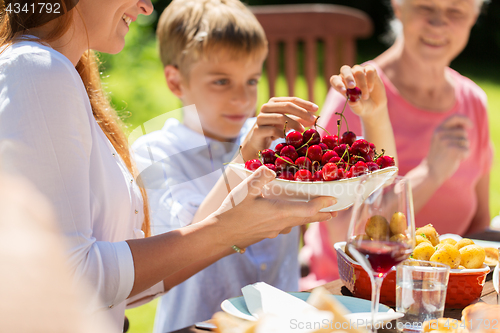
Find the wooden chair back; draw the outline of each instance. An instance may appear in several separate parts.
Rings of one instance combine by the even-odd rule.
[[[367,14],[359,10],[343,6],[326,4],[299,4],[297,5],[281,5],[251,6],[250,8],[265,30],[269,44],[269,52],[266,65],[270,97],[275,96],[275,84],[279,69],[279,43],[284,43],[285,74],[288,87],[288,96],[294,96],[294,87],[298,71],[297,54],[299,42],[304,42],[305,46],[304,55],[304,68],[308,89],[308,97],[310,101],[314,101],[314,84],[318,70],[317,49],[319,40],[324,43],[324,76],[328,86],[331,75],[338,73],[341,66],[345,64],[354,66],[356,59],[356,39],[369,37],[373,30],[372,21]]]

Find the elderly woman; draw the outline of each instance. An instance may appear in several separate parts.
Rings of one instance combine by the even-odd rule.
[[[402,30],[391,47],[369,63],[376,68],[386,88],[389,112],[395,135],[400,173],[411,178],[417,227],[432,223],[439,233],[454,233],[463,235],[485,229],[489,224],[489,175],[493,154],[489,136],[485,93],[473,82],[450,68],[450,63],[465,47],[471,30],[479,15],[483,0],[392,0],[392,6],[396,17],[402,25]],[[302,287],[306,288],[338,277],[336,258],[332,245],[336,242],[345,240],[350,214],[346,213],[335,221],[313,225],[308,230],[305,238],[306,244],[301,255],[310,260],[311,274],[303,282]],[[336,133],[337,117],[334,113],[341,112],[346,97],[332,89],[327,97],[319,123],[329,131]],[[349,129],[359,135],[362,131],[358,117],[350,112],[345,112]]]

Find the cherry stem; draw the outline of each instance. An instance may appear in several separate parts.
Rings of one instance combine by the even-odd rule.
[[[275,154],[276,157],[286,162],[292,166],[294,167],[298,167],[296,165],[285,159],[279,155],[277,154]]]
[[[284,130],[284,136],[286,139],[286,133],[287,121],[285,121]]]
[[[264,165],[264,162],[261,151],[259,149],[258,153],[258,157],[262,164]]]
[[[318,127],[324,131],[330,136],[331,136],[331,135],[328,130],[325,130],[327,129],[317,124],[317,122],[320,117],[321,116],[317,116],[314,126],[315,128]]]
[[[304,147],[308,145],[311,140],[312,140],[314,136],[315,135],[311,136],[311,138],[304,144],[297,149],[298,150],[299,150]]]
[[[343,107],[343,109],[341,113],[340,114],[338,113],[336,111],[336,114],[339,114],[341,117],[340,121],[338,123],[338,137],[340,140],[340,131],[342,122],[343,114],[347,105],[348,99],[348,97],[346,97],[346,101]],[[346,126],[348,126],[347,124],[347,120],[346,122]]]
[[[242,151],[242,145],[240,145],[239,148],[239,152],[238,152],[241,157],[242,157],[243,161],[245,161],[246,162],[243,156]]]

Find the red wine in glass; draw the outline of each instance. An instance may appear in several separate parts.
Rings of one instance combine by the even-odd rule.
[[[392,267],[407,259],[409,254],[411,253],[411,249],[403,243],[399,242],[383,241],[370,241],[365,240],[350,244],[354,249],[361,253],[369,263],[374,273],[384,275],[391,270]]]

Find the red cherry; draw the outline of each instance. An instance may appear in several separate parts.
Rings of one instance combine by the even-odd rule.
[[[305,156],[307,152],[308,147],[309,146],[305,145],[303,146],[299,149],[296,150],[299,157],[301,156]]]
[[[262,159],[264,164],[274,164],[276,159],[275,152],[271,149],[266,149],[261,152]]]
[[[280,154],[281,150],[287,145],[284,143],[278,143],[275,148],[275,152],[278,154]]]
[[[379,165],[380,169],[387,168],[385,167],[395,166],[395,163],[394,158],[386,155],[379,157],[376,162]]]
[[[345,174],[345,178],[352,178],[353,176],[352,168],[348,170]]]
[[[345,168],[345,164],[344,160],[337,156],[336,157],[332,157],[328,162],[330,163],[334,163],[340,168]]]
[[[350,146],[356,141],[356,135],[354,132],[350,131],[345,131],[342,136],[341,143],[346,144]]]
[[[322,170],[319,170],[315,172],[313,176],[313,181],[323,181],[323,179]]]
[[[352,89],[347,89],[347,90],[346,94],[350,101],[352,102],[356,102],[359,100],[360,100],[362,92],[361,92],[360,88],[356,87]]]
[[[309,146],[316,145],[320,143],[321,138],[319,134],[315,129],[311,128],[303,132],[303,142],[308,144]]]
[[[292,160],[288,157],[278,157],[275,162],[276,170],[278,171],[282,171],[291,169],[294,164]]]
[[[323,179],[326,181],[332,181],[338,179],[338,168],[336,164],[332,163],[326,163],[322,170],[323,172]]]
[[[342,144],[334,148],[334,150],[337,154],[338,156],[342,158],[346,161],[348,160],[348,155],[349,154],[345,153],[348,148],[346,144]]]
[[[368,168],[365,162],[359,161],[351,168],[353,176],[355,177],[368,173]]]
[[[373,143],[369,143],[371,149],[374,150],[375,150],[375,145]]]
[[[298,155],[296,151],[294,146],[290,145],[283,147],[280,153],[280,156],[287,157],[288,157],[293,161],[295,161],[298,157]]]
[[[300,147],[302,145],[303,141],[303,137],[301,133],[297,131],[292,131],[287,135],[285,139],[287,144],[290,145],[294,146],[296,148]]]
[[[378,170],[379,168],[378,164],[377,164],[374,162],[367,162],[366,164],[368,168],[369,171],[372,172]]]
[[[294,180],[294,173],[292,171],[288,170],[284,170],[279,174],[278,178],[288,180]]]
[[[323,153],[329,150],[328,146],[327,145],[323,143],[319,143],[318,145],[322,148]]]
[[[275,164],[264,164],[266,167],[272,170],[276,173],[277,169],[276,171],[276,167]]]
[[[329,162],[331,158],[336,157],[338,157],[338,155],[335,151],[329,150],[331,151],[324,152],[323,156],[322,157],[322,162],[321,160],[322,165],[324,165]]]
[[[312,163],[310,159],[308,157],[302,156],[303,157],[298,157],[295,162],[295,163],[299,169],[303,169],[312,170]]]
[[[351,150],[354,155],[359,155],[368,154],[370,149],[370,147],[369,142],[363,139],[358,139],[352,144],[351,149]]]
[[[321,162],[323,153],[322,148],[318,145],[313,145],[308,148],[307,155],[311,160],[312,161],[317,161]]]
[[[337,135],[325,135],[321,140],[322,143],[326,144],[329,149],[332,150],[339,144]]]
[[[294,179],[297,181],[312,181],[312,174],[309,170],[303,169],[299,169],[295,174]]]
[[[368,153],[369,154],[362,154],[361,156],[364,158],[365,162],[369,162],[373,161],[373,159],[375,155],[374,151],[371,148]]]
[[[343,168],[339,168],[337,174],[337,179],[342,179],[346,178],[345,173],[345,169]]]
[[[260,160],[256,159],[253,159],[246,162],[245,163],[245,168],[249,170],[254,171],[258,169],[262,164]]]

